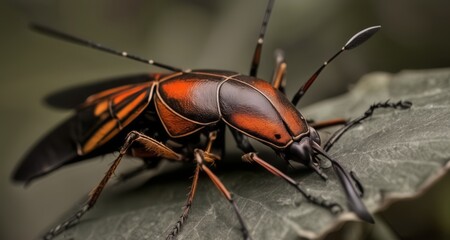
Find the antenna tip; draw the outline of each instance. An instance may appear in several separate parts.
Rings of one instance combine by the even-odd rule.
[[[381,27],[382,26],[378,25],[376,26],[369,27],[367,28],[362,30],[356,34],[351,38],[348,41],[344,46],[345,51],[346,50],[349,50],[354,48],[358,46],[366,41],[376,33]]]

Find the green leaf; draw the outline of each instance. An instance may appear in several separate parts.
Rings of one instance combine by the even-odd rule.
[[[374,115],[349,131],[329,151],[346,169],[355,171],[366,189],[363,200],[370,211],[375,212],[386,207],[394,201],[417,196],[444,174],[450,168],[450,70],[432,70],[427,71],[409,71],[394,75],[379,73],[366,76],[347,94],[321,102],[302,110],[305,117],[320,120],[341,117],[350,119],[361,115],[370,104],[390,99],[391,101],[406,100],[413,102],[412,108],[405,110],[384,109],[376,110]],[[240,162],[240,156],[234,152],[222,160],[214,171],[224,183],[234,194],[238,205],[254,239],[296,239],[300,236],[307,238],[319,238],[345,221],[357,219],[348,211],[335,217],[326,210],[308,202],[287,183],[256,166]],[[126,188],[127,182],[121,185],[125,189],[103,196],[94,209],[85,216],[78,225],[60,235],[58,239],[165,239],[181,213],[190,184],[189,176],[193,174],[193,168],[186,166],[171,170],[164,170],[140,186]],[[242,239],[239,224],[230,204],[225,200],[206,176],[202,176],[189,218],[184,225],[177,239]],[[330,168],[324,171],[331,178],[326,182],[307,169],[287,169],[282,161],[278,161],[278,167],[303,184],[311,194],[339,203],[346,208],[346,200],[338,180]],[[263,158],[277,165],[275,156],[262,154]]]

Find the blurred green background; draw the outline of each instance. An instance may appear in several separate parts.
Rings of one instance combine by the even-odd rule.
[[[1,193],[0,216],[0,239],[33,239],[63,214],[96,183],[109,164],[111,156],[63,169],[33,183],[27,188],[11,183],[10,175],[21,156],[39,137],[64,118],[68,116],[67,112],[56,111],[43,105],[41,100],[46,94],[59,89],[104,78],[138,72],[161,71],[155,68],[49,38],[30,31],[27,26],[29,21],[35,21],[113,47],[183,68],[203,68],[226,69],[247,73],[266,3],[258,0],[226,0],[160,0],[148,1],[140,0],[60,1],[2,0],[0,4],[0,117],[0,154],[0,189]],[[277,0],[266,37],[259,77],[270,80],[274,63],[273,52],[277,47],[285,50],[288,63],[288,94],[292,94],[301,83],[306,80],[323,61],[336,51],[357,31],[372,25],[383,25],[382,29],[375,37],[359,48],[346,54],[329,66],[302,101],[302,106],[344,92],[365,73],[376,71],[397,72],[403,70],[450,67],[450,1],[442,0],[372,0],[368,1],[348,0]],[[418,200],[395,204],[381,215],[403,239],[450,239],[450,180],[448,176]]]

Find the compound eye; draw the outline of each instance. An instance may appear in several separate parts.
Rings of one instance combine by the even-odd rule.
[[[309,128],[310,134],[310,138],[316,143],[320,146],[321,145],[321,141],[320,136],[316,130],[314,128],[310,127]]]

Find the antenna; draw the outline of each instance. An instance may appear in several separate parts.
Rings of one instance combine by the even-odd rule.
[[[250,75],[251,76],[255,77],[257,74],[258,69],[261,55],[262,47],[264,40],[265,34],[269,20],[273,7],[275,0],[269,0],[265,13],[262,24],[259,36],[257,40],[257,45],[256,45],[253,57],[251,64]]]
[[[309,79],[297,92],[291,102],[295,107],[299,101],[316,79],[325,67],[338,56],[343,52],[351,49],[355,48],[366,41],[378,31],[382,26],[372,26],[361,31],[357,33],[347,41],[347,43],[336,53],[329,59],[323,63]]]
[[[182,72],[183,70],[179,68],[157,62],[153,60],[147,59],[134,55],[128,53],[124,51],[118,51],[100,44],[71,35],[67,34],[45,26],[33,23],[30,25],[31,29],[32,29],[40,33],[66,41],[74,43],[80,45],[96,49],[105,52],[130,59],[147,64],[152,65],[175,72]]]

